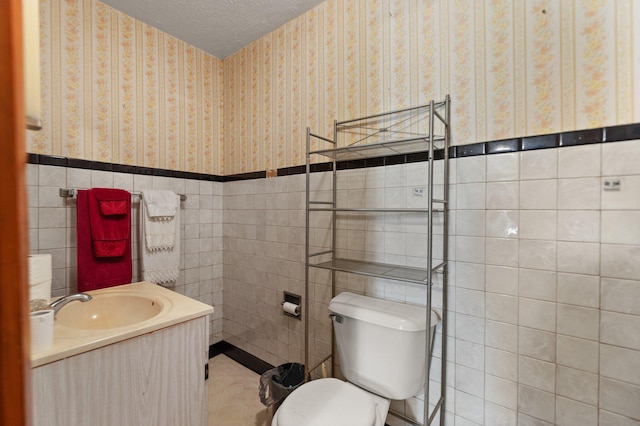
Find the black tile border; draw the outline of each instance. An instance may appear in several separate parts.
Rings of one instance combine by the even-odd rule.
[[[221,341],[209,346],[209,359],[221,354],[225,355],[247,368],[260,375],[266,371],[276,367],[247,352],[225,341]]]
[[[536,150],[640,139],[640,123],[629,124],[548,134],[475,143],[464,145],[457,145],[449,148],[449,158],[459,158]],[[100,162],[39,154],[28,153],[27,158],[28,163],[124,173],[171,177],[205,181],[230,182],[266,178],[267,171],[260,171],[222,176],[188,172]],[[426,161],[429,157],[427,152],[416,153],[338,162],[335,167],[339,170],[357,169],[402,164]],[[277,169],[277,176],[288,176],[306,173],[306,165],[301,165]],[[310,164],[311,173],[330,171],[334,169],[331,162]],[[443,149],[434,151],[434,159],[439,160],[445,158]]]

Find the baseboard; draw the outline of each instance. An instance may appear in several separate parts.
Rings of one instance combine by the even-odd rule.
[[[221,341],[209,346],[209,359],[221,354],[225,355],[247,368],[258,374],[261,374],[270,369],[274,368],[274,366],[247,352],[225,341]]]

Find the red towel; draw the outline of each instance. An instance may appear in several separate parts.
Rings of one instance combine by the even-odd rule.
[[[95,257],[119,257],[124,255],[127,247],[131,245],[130,236],[131,221],[130,217],[131,207],[131,193],[118,189],[95,188],[88,191],[89,195],[89,218],[91,225],[91,234],[93,245],[93,253]]]
[[[80,292],[130,283],[132,278],[131,237],[131,196],[129,192],[123,190],[98,188],[90,190],[79,190],[77,198],[77,232],[78,288]]]

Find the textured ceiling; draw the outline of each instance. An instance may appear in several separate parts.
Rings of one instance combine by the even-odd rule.
[[[100,0],[103,2],[137,19],[222,59],[235,52],[316,6],[324,0]]]

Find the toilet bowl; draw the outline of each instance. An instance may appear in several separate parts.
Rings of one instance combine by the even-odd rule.
[[[350,383],[333,378],[325,378],[312,381],[302,386],[288,396],[276,412],[272,421],[272,426],[384,426],[390,400],[381,397],[364,390]]]
[[[391,399],[406,399],[419,393],[424,386],[426,329],[426,309],[420,306],[410,305],[344,292],[333,298],[329,305],[334,328],[341,370],[347,381],[330,378],[314,380],[299,387],[286,398],[273,417],[272,426],[384,426]],[[431,337],[439,320],[437,313],[431,312]]]

